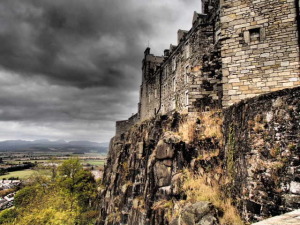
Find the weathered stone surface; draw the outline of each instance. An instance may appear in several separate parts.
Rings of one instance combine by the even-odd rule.
[[[295,209],[296,208],[300,208],[300,195],[290,194],[286,194],[282,196],[284,197],[283,198],[287,207]]]
[[[182,224],[187,225],[195,225],[195,215],[193,213],[187,212],[183,212],[181,216],[181,220],[180,220]]]
[[[158,143],[157,147],[156,148],[156,158],[159,159],[169,159],[173,158],[174,154],[174,149],[171,144],[167,144],[165,141],[161,140]]]
[[[165,166],[163,162],[159,161],[155,163],[154,168],[154,175],[156,183],[158,187],[161,187],[170,185],[171,181],[171,168],[167,166]]]
[[[175,144],[180,142],[181,141],[181,137],[178,135],[174,133],[169,131],[170,132],[166,132],[163,137],[164,142],[170,144]]]
[[[185,206],[179,218],[174,219],[171,223],[177,224],[188,225],[214,225],[219,224],[218,221],[216,211],[210,202],[202,201],[204,202],[198,202],[193,204],[189,204]]]
[[[227,172],[235,181],[231,188],[232,193],[241,199],[242,205],[240,209],[243,213],[243,217],[249,221],[259,220],[280,214],[293,209],[297,209],[300,206],[296,202],[300,193],[300,184],[297,180],[300,175],[300,170],[295,168],[298,166],[300,141],[299,135],[300,125],[300,113],[299,109],[300,99],[300,87],[297,88],[284,90],[264,95],[247,100],[233,106],[225,110],[224,122],[225,148],[225,160],[227,168]]]
[[[172,178],[171,182],[171,186],[172,194],[175,195],[179,195],[180,193],[181,183],[182,173],[177,173],[179,174],[175,174]]]

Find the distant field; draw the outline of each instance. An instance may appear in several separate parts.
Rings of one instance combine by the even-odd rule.
[[[24,160],[20,161],[16,160],[10,160],[5,162],[8,162],[6,163],[15,164],[23,164],[23,162],[27,162],[36,163],[34,162],[41,163],[50,161],[48,160]]]
[[[86,163],[87,163],[91,165],[97,166],[104,165],[105,164],[105,160],[82,160],[81,162],[85,164]]]
[[[80,155],[76,154],[73,154],[73,156],[77,156],[75,155],[86,157],[105,157],[108,155],[101,153],[87,153],[83,154],[78,154]]]
[[[85,160],[79,160],[84,164],[88,163],[94,166],[104,165],[104,164],[106,160],[98,159],[99,160],[95,159],[90,159]],[[14,164],[22,164],[23,162],[40,163],[48,163],[52,160],[29,160],[23,161],[11,160],[6,162],[9,162],[7,163]],[[64,161],[65,160],[56,160],[56,162],[60,162],[60,163]]]
[[[4,179],[5,177],[7,179],[11,177],[19,177],[19,179],[26,179],[30,177],[35,171],[30,169],[27,169],[25,170],[10,172],[8,174],[0,176],[0,179]]]
[[[36,171],[31,169],[27,169],[25,170],[10,172],[8,174],[0,176],[0,180],[5,178],[6,179],[10,178],[11,177],[20,177],[18,178],[22,180],[28,178]],[[87,164],[87,163],[93,166],[102,166],[105,164],[106,160],[98,159],[100,160],[94,159],[90,159],[85,160],[80,160],[82,164]],[[50,161],[51,160],[28,160],[24,161],[8,161],[13,164],[17,164],[25,162],[30,162],[34,163],[36,162],[41,163],[46,162],[46,163]],[[65,160],[58,160],[58,162],[62,162]]]

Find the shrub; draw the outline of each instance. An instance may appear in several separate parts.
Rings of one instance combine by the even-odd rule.
[[[208,178],[207,176],[203,176],[199,175],[185,169],[184,173],[183,190],[187,196],[187,200],[193,203],[201,201],[208,201],[212,203],[215,207],[223,212],[223,215],[219,218],[222,225],[239,225],[244,224],[240,217],[238,212],[236,208],[234,207],[231,199],[224,196],[220,189],[220,186],[213,182],[214,184],[213,186],[209,185]],[[223,182],[227,182],[224,179]]]

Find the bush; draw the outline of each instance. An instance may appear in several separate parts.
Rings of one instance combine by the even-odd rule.
[[[4,210],[1,212],[0,213],[0,224],[10,224],[14,221],[17,216],[17,212],[15,208],[11,208],[13,209],[8,209]]]

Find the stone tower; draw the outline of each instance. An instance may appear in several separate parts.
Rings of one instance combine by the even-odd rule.
[[[282,89],[298,86],[300,85],[299,74],[299,24],[297,24],[297,20],[299,9],[299,5],[295,4],[298,0],[276,0],[272,1],[266,0],[255,1],[243,0],[225,0],[221,5],[221,28],[223,41],[221,46],[223,75],[223,106],[225,107],[246,98],[253,97],[257,95]]]

